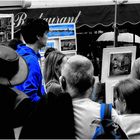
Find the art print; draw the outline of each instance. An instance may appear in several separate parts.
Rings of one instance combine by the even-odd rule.
[[[49,30],[50,30],[47,35],[49,39],[50,38],[54,38],[67,37],[75,37],[76,36],[76,32],[75,25],[74,23],[66,23],[64,24],[50,24],[49,26]]]
[[[61,39],[60,40],[60,50],[63,51],[76,51],[77,50],[77,46],[76,39],[74,38],[63,38]]]
[[[132,52],[129,52],[125,53],[114,53],[110,54],[110,63],[109,76],[116,76],[130,74],[131,70],[132,56]]]

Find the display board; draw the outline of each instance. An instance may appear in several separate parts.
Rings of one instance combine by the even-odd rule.
[[[130,75],[132,67],[132,65],[136,57],[136,46],[126,46],[122,47],[108,48],[104,48],[103,51],[102,64],[101,81],[103,83],[107,81],[114,80],[120,80],[126,78]]]
[[[108,48],[104,48],[103,51],[102,65],[101,82],[104,83],[105,83],[105,95],[106,103],[114,103],[113,90],[114,87],[116,83],[117,83],[121,80],[125,79],[129,77],[131,72],[132,66],[135,60],[136,56],[136,46],[126,46],[124,47]]]
[[[75,23],[61,23],[57,24],[49,24],[49,32],[47,34],[48,39],[47,43],[45,47],[41,49],[41,53],[43,54],[44,53],[46,48],[50,47],[55,48],[62,52],[62,53],[67,54],[70,56],[70,55],[78,53],[77,52],[77,47],[76,30]]]

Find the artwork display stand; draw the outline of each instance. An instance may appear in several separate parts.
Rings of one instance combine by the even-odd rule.
[[[41,51],[42,55],[44,53],[46,48],[49,47],[55,48],[62,52],[63,53],[69,56],[75,55],[77,52],[77,45],[76,30],[75,23],[61,23],[57,24],[49,24],[49,33],[47,34],[48,38],[48,39],[45,49],[44,47]]]
[[[133,63],[134,63],[136,56],[136,46],[126,46],[124,47],[120,47],[104,48],[103,50],[102,65],[101,78],[101,82],[104,83],[105,83],[106,101],[106,103],[113,103],[113,86],[120,80],[122,80],[128,78],[130,75]]]

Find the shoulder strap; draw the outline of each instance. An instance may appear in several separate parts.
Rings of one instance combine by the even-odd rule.
[[[100,114],[101,120],[106,119],[111,119],[112,109],[112,104],[108,104],[102,103],[101,106],[100,110]]]
[[[15,92],[16,96],[15,103],[15,107],[13,108],[17,108],[17,107],[23,100],[28,99],[30,98],[23,92],[15,88],[11,88],[11,90],[13,90]]]

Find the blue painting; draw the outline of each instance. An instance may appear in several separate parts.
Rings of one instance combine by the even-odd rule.
[[[54,48],[55,44],[54,45],[54,41],[48,41],[46,47],[49,48]]]
[[[67,24],[69,23],[65,24],[50,24],[49,26],[49,30],[50,30],[48,34],[47,33],[49,39],[50,38],[55,38],[64,37],[68,37],[72,36],[72,37],[76,36],[75,29],[75,25],[76,24],[72,23]]]

